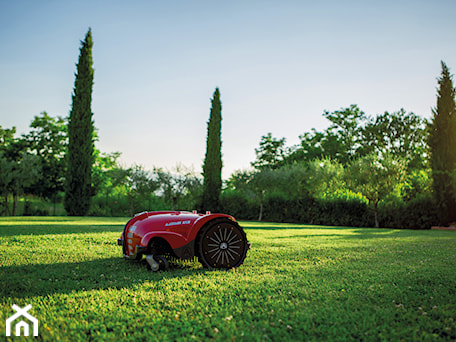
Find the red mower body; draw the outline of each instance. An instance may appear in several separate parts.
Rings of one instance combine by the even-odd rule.
[[[186,259],[197,257],[204,266],[210,268],[231,268],[240,266],[245,259],[247,251],[250,247],[245,233],[233,217],[225,214],[199,214],[195,212],[168,211],[144,212],[136,215],[126,224],[118,244],[122,246],[124,258],[140,260],[144,254],[153,271],[168,268],[167,262],[163,255]]]

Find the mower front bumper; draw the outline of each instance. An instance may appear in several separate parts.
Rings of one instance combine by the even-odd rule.
[[[127,250],[125,244],[124,246],[125,240],[121,239],[118,239],[116,244],[123,247],[123,254],[125,258],[132,259],[140,259],[142,256],[146,251],[146,247],[136,245],[135,248],[134,253],[130,255]]]

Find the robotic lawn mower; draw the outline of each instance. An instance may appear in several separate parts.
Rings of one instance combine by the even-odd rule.
[[[158,212],[145,212],[137,214],[126,224],[120,239],[118,239],[118,245],[122,246],[124,258],[140,260],[144,254],[152,271],[167,270],[169,266],[167,258],[172,257],[180,259],[192,259],[197,257],[204,267],[212,269],[226,269],[235,268],[241,265],[246,257],[246,253],[250,246],[245,233],[243,229],[232,216],[221,214],[212,214],[208,212],[204,215],[196,212],[166,211]]]

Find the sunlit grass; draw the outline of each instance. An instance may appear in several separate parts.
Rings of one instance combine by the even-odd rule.
[[[123,260],[116,242],[128,218],[0,218],[0,330],[4,331],[5,319],[12,314],[11,304],[32,305],[31,313],[40,320],[40,339],[47,341],[93,341],[144,340],[158,341],[189,340],[301,341],[308,340],[450,340],[456,338],[455,318],[456,314],[456,236],[455,232],[348,228],[255,222],[242,222],[252,246],[244,263],[239,269],[228,271],[207,271],[197,262],[178,262],[169,272],[149,273],[144,264]]]

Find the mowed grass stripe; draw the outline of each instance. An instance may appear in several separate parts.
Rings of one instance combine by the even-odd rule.
[[[249,341],[344,340],[450,340],[456,338],[456,233],[447,231],[422,231],[348,228],[255,222],[241,222],[252,245],[244,264],[238,269],[230,271],[210,271],[203,269],[197,261],[173,263],[174,267],[169,272],[149,273],[144,264],[123,260],[120,247],[115,244],[128,218],[44,218],[0,218],[0,330],[5,331],[5,321],[13,312],[10,305],[32,305],[31,313],[40,320],[40,338],[45,341],[92,341],[142,340],[159,341],[188,340]]]

